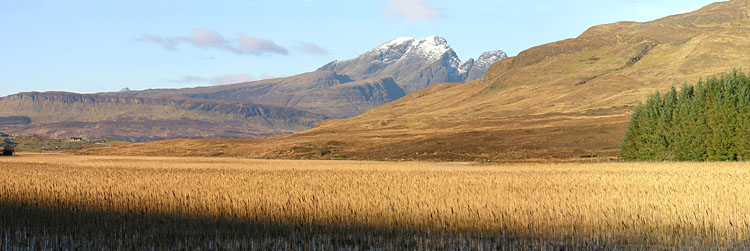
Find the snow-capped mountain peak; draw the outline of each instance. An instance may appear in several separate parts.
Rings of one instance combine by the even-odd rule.
[[[353,60],[360,60],[365,59],[371,63],[380,64],[391,64],[401,59],[404,55],[411,47],[415,40],[414,38],[408,37],[400,37],[388,41],[382,44],[355,58],[343,61],[345,62]]]
[[[469,81],[481,78],[484,73],[490,66],[496,62],[501,60],[507,57],[506,53],[500,50],[494,50],[482,53],[478,59],[473,61],[471,66],[463,67],[465,66],[459,67],[462,69],[466,69],[467,74],[465,78],[466,81]]]
[[[507,54],[501,50],[492,50],[494,51],[489,51],[482,53],[478,59],[477,59],[475,64],[484,66],[488,67],[495,62],[496,62],[507,57]]]
[[[412,37],[400,37],[388,41],[382,44],[376,48],[374,49],[376,50],[381,49],[379,50],[386,49],[387,49],[391,47],[396,46],[413,43],[412,42],[416,39]]]
[[[476,61],[472,59],[462,62],[444,38],[437,35],[418,39],[410,37],[403,37],[392,39],[354,58],[342,61],[334,61],[318,69],[326,70],[347,76],[354,80],[360,80],[383,77],[392,77],[400,87],[408,93],[437,83],[456,82],[471,80],[481,77],[485,69],[500,57],[505,57],[501,50],[485,53]]]
[[[432,36],[424,38],[415,41],[409,49],[406,54],[409,55],[415,55],[422,56],[426,58],[430,61],[434,61],[440,59],[442,55],[446,53],[452,49],[444,38],[437,36]]]

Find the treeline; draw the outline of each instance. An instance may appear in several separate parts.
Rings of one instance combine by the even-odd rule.
[[[744,73],[735,70],[730,73],[700,81],[693,85],[683,84],[679,91],[673,87],[663,95],[657,92],[648,97],[647,102],[636,107],[633,113],[622,144],[620,158],[624,160],[643,160],[702,161],[715,161],[750,160],[750,77]]]
[[[15,151],[15,146],[18,144],[7,138],[6,138],[1,142],[0,143],[0,156],[13,156],[13,155]]]

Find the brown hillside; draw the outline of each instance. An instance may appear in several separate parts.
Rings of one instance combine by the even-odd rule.
[[[418,91],[396,101],[376,108],[354,118],[327,121],[313,129],[290,136],[255,140],[178,140],[90,151],[86,153],[131,154],[209,155],[215,154],[259,157],[385,159],[401,158],[458,160],[560,158],[617,154],[630,110],[649,93],[675,85],[728,71],[734,68],[747,71],[750,67],[750,1],[742,0],[712,4],[692,13],[671,16],[649,22],[622,22],[592,27],[578,37],[535,47],[494,64],[480,80],[463,83],[442,84]],[[205,152],[198,149],[222,149]]]

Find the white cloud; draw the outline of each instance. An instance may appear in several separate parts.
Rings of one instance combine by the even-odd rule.
[[[389,0],[387,5],[384,10],[387,14],[403,16],[405,18],[410,20],[423,21],[428,21],[440,17],[438,10],[435,6],[429,3],[425,0]]]
[[[202,48],[215,47],[219,47],[227,45],[229,42],[222,36],[218,33],[214,31],[206,29],[193,29],[191,32],[191,37],[184,40],[190,42],[196,46]]]
[[[157,36],[145,34],[141,36],[142,37],[136,39],[136,41],[143,41],[152,42],[162,46],[163,47],[168,50],[172,51],[176,51],[176,47],[175,47],[178,42],[179,41],[168,40],[170,39],[164,39],[158,36]]]
[[[285,48],[278,45],[272,41],[253,37],[243,34],[239,34],[239,41],[242,48],[247,53],[256,55],[260,55],[266,53],[288,54],[288,50]]]
[[[197,76],[185,76],[172,82],[182,83],[205,84],[218,85],[248,82],[256,80],[256,78],[249,74],[239,73],[241,74],[227,74],[214,77],[208,78]]]
[[[233,41],[227,39],[216,31],[205,29],[199,29],[197,28],[192,30],[190,36],[184,36],[164,37],[146,34],[135,40],[155,43],[171,51],[176,51],[179,44],[184,43],[189,43],[196,47],[204,49],[219,49],[238,54],[262,55],[267,54],[277,54],[288,55],[288,50],[270,40],[257,38],[242,34],[239,34],[237,39]]]
[[[303,53],[308,54],[321,55],[325,55],[329,53],[327,50],[313,43],[302,43],[296,48]]]

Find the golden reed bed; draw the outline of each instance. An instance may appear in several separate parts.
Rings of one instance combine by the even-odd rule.
[[[591,163],[474,165],[416,162],[297,161],[214,158],[118,157],[23,154],[16,157],[0,158],[0,203],[1,249],[12,247],[58,248],[63,247],[140,249],[145,248],[188,248],[192,247],[258,249],[303,247],[317,249],[344,248],[452,248],[489,249],[559,247],[588,248],[665,248],[750,247],[750,169],[746,163]]]

